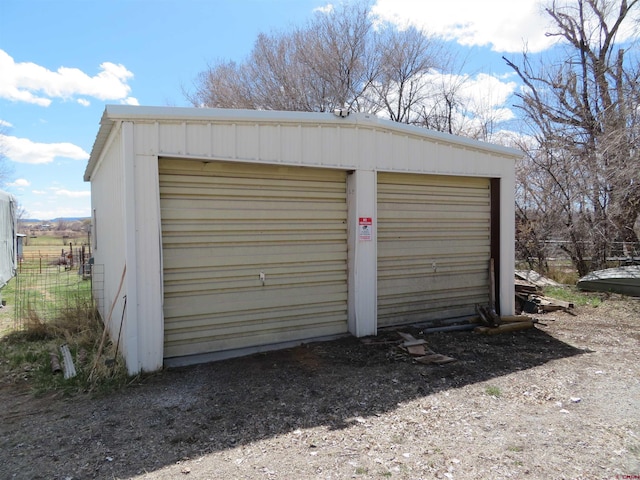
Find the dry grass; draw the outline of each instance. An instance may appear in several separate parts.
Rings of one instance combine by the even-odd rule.
[[[70,394],[81,392],[107,392],[125,385],[128,381],[124,361],[116,354],[114,345],[108,342],[101,351],[97,351],[105,330],[96,310],[91,302],[78,297],[72,307],[61,311],[54,320],[43,320],[36,311],[30,310],[22,320],[23,328],[6,334],[0,340],[0,356],[4,380],[13,383],[22,383],[28,385],[34,393],[39,394],[55,391]],[[51,357],[53,353],[62,363],[60,351],[61,345],[68,345],[77,375],[67,379],[59,372],[54,372]]]

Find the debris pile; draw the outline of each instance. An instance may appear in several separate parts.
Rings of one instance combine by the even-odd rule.
[[[402,332],[397,332],[403,339],[399,346],[400,349],[407,352],[416,362],[423,364],[433,364],[440,365],[457,361],[456,359],[440,354],[434,352],[428,348],[426,340],[422,339],[417,339],[408,333]]]
[[[562,286],[556,282],[540,275],[533,271],[515,271],[515,286],[516,312],[533,314],[549,312],[561,310],[573,315],[574,304],[545,296],[542,291],[543,287],[548,286]]]
[[[422,338],[417,338],[408,332],[394,331],[401,338],[395,338],[391,340],[375,337],[366,337],[361,339],[362,343],[368,345],[392,345],[391,358],[404,361],[409,360],[418,363],[425,364],[441,365],[457,361],[456,359],[448,356],[436,353],[429,348],[426,340]]]

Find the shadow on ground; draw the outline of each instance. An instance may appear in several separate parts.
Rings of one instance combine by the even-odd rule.
[[[480,336],[470,332],[440,333],[424,337],[433,351],[455,358],[456,362],[440,366],[415,364],[407,355],[399,353],[393,341],[400,337],[392,330],[376,338],[390,343],[366,345],[354,338],[311,344],[292,349],[166,371],[143,379],[140,384],[103,398],[75,398],[40,402],[40,410],[18,413],[5,412],[2,422],[2,461],[17,478],[125,478],[173,464],[179,460],[235,447],[300,429],[322,426],[331,429],[342,429],[355,422],[355,418],[382,414],[396,408],[399,403],[425,397],[440,391],[464,386],[587,352],[564,343],[534,327],[530,330],[494,336]]]

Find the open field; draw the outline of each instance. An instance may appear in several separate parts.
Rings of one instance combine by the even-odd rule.
[[[439,366],[418,364],[397,350],[398,333],[388,330],[370,344],[351,338],[192,367],[168,370],[133,380],[130,386],[99,397],[82,394],[67,397],[54,393],[35,398],[30,392],[30,371],[3,370],[0,392],[0,460],[7,478],[30,479],[138,478],[143,479],[295,479],[384,479],[491,479],[514,478],[545,479],[597,479],[638,478],[640,474],[640,301],[627,298],[605,296],[597,306],[577,306],[575,316],[560,312],[537,315],[542,322],[532,329],[492,336],[456,332],[421,335],[417,329],[405,329],[427,341],[430,348],[457,361]]]
[[[39,256],[51,258],[56,257],[61,255],[62,251],[70,251],[70,245],[75,249],[89,244],[89,239],[86,233],[69,231],[64,231],[60,232],[38,232],[37,234],[24,237],[23,242],[23,252],[26,259],[34,259]]]

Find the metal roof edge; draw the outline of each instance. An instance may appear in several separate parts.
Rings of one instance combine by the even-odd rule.
[[[309,112],[210,108],[116,105],[106,105],[100,123],[100,127],[93,146],[84,176],[84,181],[90,181],[91,175],[113,126],[118,121],[136,121],[189,120],[242,122],[289,123],[317,123],[331,125],[346,124],[381,129],[393,132],[422,137],[439,143],[443,143],[481,150],[517,159],[523,157],[523,152],[516,149],[437,131],[418,126],[399,123],[378,117],[373,114],[353,112],[346,116],[335,115],[331,112]]]
[[[448,143],[454,145],[459,145],[471,148],[478,149],[513,157],[514,160],[522,158],[525,154],[521,150],[501,145],[477,140],[467,137],[455,135],[414,125],[396,122],[386,119],[378,117],[376,115],[364,113],[356,113],[355,118],[357,123],[370,125],[389,130],[424,137],[439,143]]]

